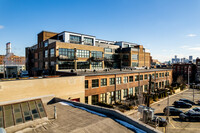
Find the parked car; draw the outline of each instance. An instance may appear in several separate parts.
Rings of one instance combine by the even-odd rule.
[[[168,113],[168,107],[169,109],[169,115],[171,115],[175,116],[181,114],[179,113],[183,113],[181,110],[177,109],[174,107],[172,107],[168,106],[164,108],[163,111],[166,116]]]
[[[189,121],[193,120],[196,121],[200,121],[200,113],[199,112],[187,111],[189,112],[181,113],[179,116],[179,118],[183,120],[188,122]]]
[[[172,104],[176,107],[181,108],[191,108],[192,106],[193,105],[182,101],[176,101]]]
[[[200,107],[196,107],[194,108],[189,111],[198,112],[200,113]]]
[[[199,101],[198,99],[197,104],[200,105],[200,100]]]
[[[160,123],[159,124],[158,126],[160,127],[164,127],[167,126],[167,122],[166,119],[165,119],[161,117],[154,116],[152,120],[152,124]]]
[[[183,101],[187,103],[189,103],[193,105],[194,105],[196,104],[192,101],[187,99],[179,99],[179,101]]]

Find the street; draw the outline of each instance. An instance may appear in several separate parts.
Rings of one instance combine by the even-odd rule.
[[[179,118],[179,116],[170,116],[170,121],[167,127],[166,128],[166,132],[172,133],[170,132],[177,133],[195,133],[199,133],[200,131],[200,122],[189,122],[181,121]],[[169,106],[173,106],[174,101],[176,101],[182,98],[188,99],[192,101],[193,101],[193,90],[191,89],[187,90],[184,90],[186,91],[176,94],[175,94],[169,97]],[[154,108],[155,110],[155,115],[165,118],[166,118],[163,113],[163,109],[167,106],[167,102],[168,98],[164,98],[166,99],[163,99],[158,102],[151,104],[151,108]],[[200,90],[194,90],[195,97],[195,101],[199,100],[200,98]],[[185,112],[195,107],[200,107],[200,105],[193,105],[192,108],[178,108],[181,110],[184,112]],[[138,113],[133,113],[135,114],[131,114],[130,116],[138,119],[140,118],[140,114]],[[164,132],[165,129],[162,127],[158,127],[159,130]]]

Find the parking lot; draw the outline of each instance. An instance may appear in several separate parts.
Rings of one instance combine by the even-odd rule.
[[[179,119],[179,116],[170,116],[170,121],[168,125],[165,130],[163,127],[160,127],[158,128],[159,130],[164,132],[166,130],[167,132],[174,133],[199,133],[200,131],[200,122],[194,122],[196,121],[189,122],[181,121],[183,120]],[[178,94],[175,94],[169,97],[169,106],[173,106],[172,104],[176,101],[182,98],[188,99],[192,101],[193,101],[193,89],[188,89],[190,90],[187,90]],[[155,109],[155,115],[165,118],[167,117],[165,116],[164,115],[163,110],[167,105],[167,98],[164,99],[152,104],[151,107]],[[195,101],[200,100],[200,90],[194,90],[195,97]],[[192,108],[178,108],[181,110],[184,112],[185,112],[195,107],[200,107],[200,105],[193,105]],[[139,118],[139,116],[137,112],[136,114],[129,115],[136,118]]]

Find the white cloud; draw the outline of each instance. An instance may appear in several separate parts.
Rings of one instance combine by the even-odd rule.
[[[0,25],[0,29],[3,29],[5,27],[2,25]]]
[[[195,51],[200,51],[200,47],[192,47],[188,48],[188,50]]]
[[[196,37],[198,35],[194,34],[189,34],[186,36],[191,37]]]

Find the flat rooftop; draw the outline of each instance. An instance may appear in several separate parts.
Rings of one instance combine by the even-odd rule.
[[[84,70],[80,71],[74,72],[75,73],[79,76],[93,76],[100,75],[98,76],[103,75],[108,75],[119,74],[123,74],[138,73],[142,73],[151,72],[166,71],[173,70],[171,69],[149,69],[133,70],[127,69],[120,71],[120,69],[112,69],[108,71],[102,70],[98,70],[95,72],[91,71],[87,71],[85,72]],[[62,70],[57,72],[63,72],[70,73],[68,69],[67,71]]]
[[[103,133],[117,133],[115,132],[124,133],[129,133],[134,132],[123,126],[111,119],[106,117],[102,117],[77,108],[75,108],[71,106],[63,105],[59,103],[55,103],[55,104],[45,106],[48,117],[52,120],[47,124],[39,127],[29,132],[31,133],[36,132],[61,133],[65,132],[70,133],[94,133],[94,132],[98,133],[102,132]],[[54,106],[56,106],[57,114],[57,120],[53,119]]]

